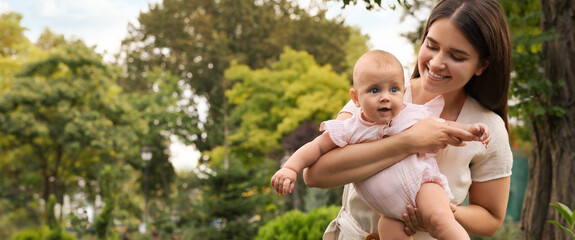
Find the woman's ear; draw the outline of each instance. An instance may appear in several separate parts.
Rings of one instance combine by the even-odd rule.
[[[357,91],[353,88],[351,88],[349,93],[351,100],[354,102],[355,106],[359,108],[360,107],[360,103],[359,103]]]
[[[489,60],[485,59],[487,60],[482,61],[484,62],[480,64],[477,69],[475,73],[476,76],[480,76],[485,70],[488,66],[489,64]]]

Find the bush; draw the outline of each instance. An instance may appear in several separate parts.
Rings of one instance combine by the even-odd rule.
[[[267,240],[276,239],[291,240],[322,239],[323,233],[330,222],[336,217],[340,207],[338,206],[332,206],[328,207],[321,207],[311,211],[307,214],[303,213],[298,210],[292,210],[272,220],[260,228],[256,237],[255,240]]]
[[[48,226],[42,226],[40,227],[30,228],[23,230],[15,235],[11,240],[77,240],[74,236],[64,232],[58,228],[51,231]]]

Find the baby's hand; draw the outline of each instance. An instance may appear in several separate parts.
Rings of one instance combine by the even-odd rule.
[[[276,191],[278,193],[282,195],[288,193],[292,194],[291,193],[295,186],[295,184],[297,177],[297,173],[294,171],[288,168],[284,167],[277,171],[274,175],[271,180],[271,184],[272,186]]]
[[[475,123],[472,128],[472,132],[477,138],[477,140],[482,142],[486,149],[491,139],[491,137],[488,126],[487,125],[480,123]]]

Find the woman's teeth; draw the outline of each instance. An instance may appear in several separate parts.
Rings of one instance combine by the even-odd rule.
[[[428,70],[429,74],[433,77],[439,79],[445,78],[445,76],[434,73],[430,70]]]

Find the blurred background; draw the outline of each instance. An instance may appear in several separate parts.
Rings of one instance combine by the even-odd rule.
[[[370,49],[382,49],[395,54],[404,66],[407,78],[412,72],[423,24],[436,1],[256,0],[91,0],[0,0],[0,239],[320,239],[326,226],[338,213],[343,188],[329,189],[307,188],[300,177],[293,195],[281,196],[270,188],[270,177],[294,151],[317,136],[320,122],[333,118],[348,100],[353,66],[358,57]],[[512,183],[506,221],[495,237],[473,239],[530,239],[525,229],[554,234],[560,240],[564,233],[544,221],[560,217],[548,204],[560,200],[573,207],[571,171],[575,171],[571,158],[551,161],[545,144],[561,140],[554,134],[532,134],[538,125],[569,116],[571,109],[553,99],[558,90],[574,79],[556,79],[546,74],[545,42],[561,38],[557,31],[546,31],[544,15],[539,0],[501,0],[513,37],[513,71],[510,95],[511,143],[514,153]],[[560,166],[568,173],[536,178],[528,177]],[[548,187],[543,201],[536,195]],[[572,154],[568,147],[564,155]]]

